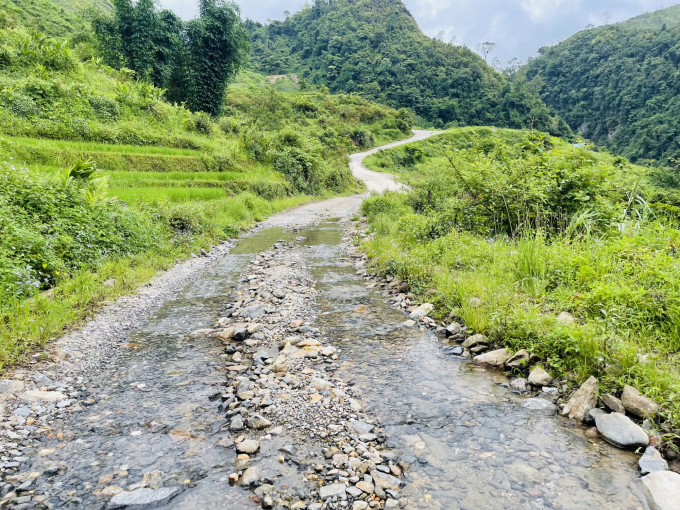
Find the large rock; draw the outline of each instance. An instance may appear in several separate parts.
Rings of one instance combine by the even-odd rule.
[[[668,471],[660,471],[648,475],[642,478],[640,482],[650,510],[678,510],[680,499],[680,474]]]
[[[0,394],[5,394],[5,395],[18,393],[24,390],[24,382],[16,380],[0,380]]]
[[[606,394],[602,396],[602,400],[605,405],[610,411],[622,414],[625,414],[625,408],[622,403],[620,399],[610,394]]]
[[[410,313],[409,318],[412,320],[417,320],[426,316],[433,310],[434,306],[429,303],[424,303],[417,308],[412,312]]]
[[[626,410],[632,414],[641,418],[652,418],[659,410],[659,405],[655,402],[641,394],[636,388],[626,385],[622,394],[621,401]]]
[[[462,330],[460,323],[455,322],[446,327],[446,331],[447,335],[452,336],[459,336]]]
[[[528,379],[529,384],[539,387],[548,386],[552,380],[552,376],[541,367],[536,367],[530,372]]]
[[[639,461],[639,466],[641,474],[644,475],[655,472],[668,470],[668,464],[655,447],[649,446]]]
[[[503,348],[483,354],[476,356],[473,361],[477,364],[491,366],[495,367],[503,365],[507,360],[511,358],[511,353],[507,349]]]
[[[578,421],[583,421],[588,412],[597,405],[598,395],[598,382],[596,378],[591,376],[574,394],[567,403],[561,414]]]
[[[322,486],[319,490],[320,499],[324,501],[333,497],[341,498],[346,496],[346,486],[342,482],[341,483]]]
[[[243,474],[241,481],[241,486],[248,487],[255,484],[259,481],[259,473],[257,467],[249,467]]]
[[[647,446],[649,443],[649,438],[642,428],[637,425],[625,415],[618,413],[602,414],[595,417],[596,427],[604,439],[616,446],[622,448],[630,448]]]
[[[266,314],[266,310],[264,305],[258,305],[254,305],[241,309],[239,316],[242,318],[250,318],[252,319],[260,317]]]
[[[523,367],[527,365],[532,357],[528,351],[522,349],[516,353],[506,362],[506,366],[511,367]]]
[[[489,339],[485,336],[480,334],[476,334],[468,338],[463,342],[462,346],[468,349],[476,346],[481,344],[486,345],[489,343]]]
[[[140,488],[131,492],[122,492],[113,496],[108,505],[107,509],[113,510],[121,508],[128,510],[143,510],[157,508],[165,505],[175,496],[181,491],[178,487],[165,487],[157,489]]]

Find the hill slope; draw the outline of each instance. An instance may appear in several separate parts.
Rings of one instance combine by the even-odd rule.
[[[524,77],[543,100],[568,122],[571,128],[579,131],[586,137],[636,161],[659,161],[665,163],[680,156],[678,137],[680,133],[680,72],[680,5],[636,17],[622,23],[582,31],[556,46],[540,49],[541,56],[533,61],[520,72],[520,82]]]
[[[261,73],[272,75],[295,72],[315,84],[326,84],[332,92],[356,92],[391,106],[412,108],[419,116],[438,125],[493,125],[505,127],[525,128],[531,125],[557,135],[569,133],[565,124],[550,118],[546,107],[522,87],[513,85],[487,65],[484,60],[467,48],[449,45],[424,35],[409,12],[400,0],[337,0],[331,3],[319,0],[284,20],[272,22],[266,26],[250,21],[246,23],[251,34],[252,66]]]

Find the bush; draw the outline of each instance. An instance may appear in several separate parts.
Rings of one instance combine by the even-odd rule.
[[[120,114],[120,107],[116,101],[104,96],[93,96],[88,98],[89,103],[96,115],[98,117],[103,120],[114,120],[118,118]]]
[[[320,162],[312,155],[308,152],[296,147],[287,147],[280,152],[276,154],[274,161],[274,168],[283,174],[297,192],[309,194],[316,194],[320,192],[321,182]]]
[[[10,109],[14,115],[21,118],[25,118],[39,115],[40,111],[38,106],[32,98],[25,96],[18,95],[11,98],[9,104]]]

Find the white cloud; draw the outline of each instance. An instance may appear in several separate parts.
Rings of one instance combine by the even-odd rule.
[[[573,3],[581,3],[579,2],[573,2],[573,0],[522,0],[521,4],[522,8],[526,11],[533,20],[542,20],[560,13],[559,9],[561,5],[568,2]]]

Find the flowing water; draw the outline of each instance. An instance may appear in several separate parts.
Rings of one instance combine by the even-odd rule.
[[[175,299],[165,304],[143,329],[132,335],[119,359],[83,387],[84,395],[91,395],[94,403],[65,424],[58,422],[53,434],[44,438],[41,451],[33,457],[31,469],[38,472],[58,468],[60,473],[48,479],[38,478],[35,488],[48,494],[51,508],[105,508],[97,493],[105,486],[128,487],[150,471],[163,471],[185,489],[164,508],[183,509],[256,508],[249,492],[229,485],[226,477],[233,471],[234,449],[215,446],[224,435],[225,416],[217,410],[220,399],[213,400],[225,378],[222,368],[222,344],[213,339],[189,337],[191,331],[212,326],[227,302],[239,275],[255,254],[270,248],[280,238],[300,245],[316,278],[319,301],[316,324],[342,351],[341,377],[351,380],[362,390],[364,401],[389,434],[388,446],[402,451],[402,458],[413,466],[405,475],[405,509],[513,510],[530,508],[632,510],[642,506],[627,488],[636,473],[635,457],[598,441],[587,440],[579,426],[559,418],[531,414],[520,406],[521,399],[509,392],[504,375],[482,370],[463,360],[445,355],[438,340],[431,333],[399,326],[406,318],[388,306],[386,297],[374,289],[368,289],[341,248],[342,224],[328,221],[310,230],[295,233],[277,228],[264,230],[245,239]],[[260,467],[276,473],[277,483],[302,487],[300,472],[275,463],[276,450],[290,439],[283,437],[266,442],[258,459]],[[109,476],[110,482],[102,484],[101,478]],[[310,453],[319,445],[309,444]]]

